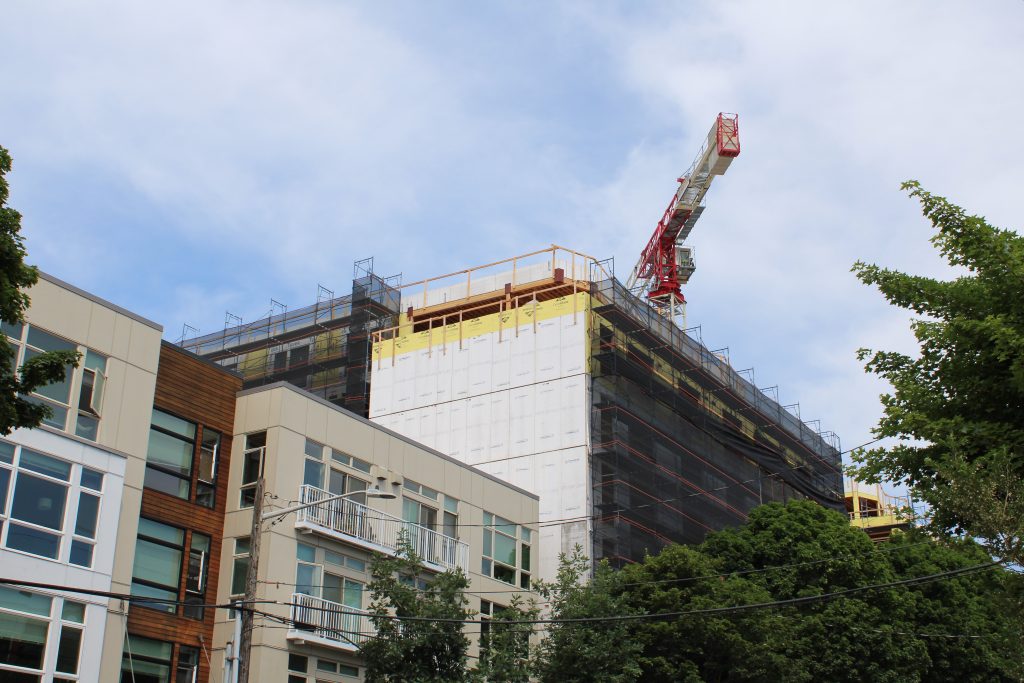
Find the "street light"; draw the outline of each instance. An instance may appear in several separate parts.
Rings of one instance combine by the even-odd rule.
[[[235,640],[238,644],[237,666],[234,668],[238,678],[231,677],[238,683],[249,683],[249,677],[253,622],[253,606],[255,601],[260,543],[263,521],[284,516],[293,512],[358,495],[365,494],[367,498],[386,499],[397,499],[397,494],[382,489],[376,485],[365,490],[333,495],[320,500],[303,503],[285,508],[264,513],[262,507],[264,492],[264,479],[261,472],[256,485],[250,541],[250,558],[243,601],[244,608],[240,611],[242,619],[238,622],[239,636]]]

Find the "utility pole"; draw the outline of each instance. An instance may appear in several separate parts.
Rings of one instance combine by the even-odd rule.
[[[263,506],[265,485],[263,455],[261,453],[260,472],[255,488],[250,539],[250,554],[243,604],[241,608],[242,620],[240,641],[237,651],[239,659],[238,665],[238,683],[249,683],[250,665],[255,604],[263,517]]]

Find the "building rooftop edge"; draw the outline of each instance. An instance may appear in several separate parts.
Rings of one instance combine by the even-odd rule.
[[[163,326],[142,316],[110,302],[43,271],[38,269],[39,277],[56,285],[66,289],[78,295],[111,309],[136,321],[144,324],[158,331],[162,334],[164,330]]]
[[[218,370],[227,375],[241,379],[245,377],[238,371],[229,369],[203,356],[201,356],[172,342],[162,339],[161,346],[182,354],[205,365]]]
[[[280,381],[267,385],[242,390],[236,394],[238,398],[266,391],[271,391],[277,389],[286,389],[294,392],[305,398],[318,403],[383,432],[398,439],[432,454],[442,459],[479,474],[484,477],[525,495],[535,500],[539,500],[539,495],[519,487],[469,464],[454,458],[361,416],[349,411],[307,391],[285,381]]]

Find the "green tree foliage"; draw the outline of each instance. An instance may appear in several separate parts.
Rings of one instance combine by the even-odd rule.
[[[533,663],[531,657],[531,639],[535,628],[533,624],[516,622],[536,620],[540,611],[534,603],[525,601],[517,594],[511,600],[509,606],[495,612],[493,621],[487,625],[486,633],[481,625],[479,664],[473,674],[473,680],[495,683],[527,683],[530,679]]]
[[[557,579],[551,583],[538,583],[538,590],[551,606],[550,618],[558,620],[600,618],[594,622],[551,624],[539,648],[535,662],[535,673],[542,682],[601,681],[611,683],[622,683],[635,680],[641,671],[635,661],[640,648],[630,635],[633,624],[626,621],[603,621],[599,619],[635,613],[632,608],[616,589],[619,576],[605,564],[599,565],[589,585],[582,585],[581,580],[590,570],[590,562],[578,545],[571,556],[561,555]]]
[[[923,190],[917,182],[908,182],[902,187],[919,200],[936,233],[930,240],[949,263],[964,273],[946,282],[857,262],[852,269],[861,281],[877,287],[890,303],[920,316],[911,323],[921,351],[914,357],[895,352],[860,350],[867,371],[880,375],[892,385],[892,393],[881,396],[884,413],[874,434],[901,439],[897,445],[855,454],[856,476],[874,482],[883,479],[906,482],[930,510],[934,531],[964,533],[984,540],[996,555],[1024,563],[1024,236],[991,226],[981,217],[967,215],[962,208]]]
[[[592,666],[615,660],[617,678],[593,677],[589,680],[648,681],[893,681],[1019,681],[1022,670],[1020,577],[1002,569],[990,569],[946,580],[874,590],[795,605],[615,623],[616,633],[599,649],[565,638],[544,642],[550,680],[584,680]],[[850,526],[845,516],[807,501],[772,504],[755,509],[744,526],[710,535],[700,547],[673,546],[606,579],[573,591],[574,613],[602,615],[690,612],[816,596],[988,563],[988,553],[971,541],[937,541],[917,531],[900,534],[887,544],[874,545],[863,531]]]
[[[4,335],[0,335],[0,434],[6,435],[15,429],[37,427],[51,412],[48,406],[26,400],[22,396],[46,384],[63,381],[67,366],[77,367],[79,354],[73,351],[47,352],[26,361],[18,373],[14,369],[15,351]],[[8,150],[0,146],[0,321],[9,324],[23,323],[25,312],[29,304],[29,298],[25,290],[38,282],[37,268],[24,264],[26,253],[20,231],[21,214],[6,205],[9,195],[9,188],[5,175],[12,169],[12,160]]]
[[[464,593],[469,584],[464,572],[447,572],[429,577],[424,590],[417,585],[422,575],[421,559],[404,535],[400,540],[396,558],[378,556],[373,563],[369,588],[372,600],[369,611],[376,636],[366,641],[361,648],[366,664],[366,680],[371,683],[383,681],[400,681],[447,682],[468,680],[466,667],[469,641],[460,622],[468,618]],[[417,619],[456,620],[452,622],[440,621],[421,621]]]

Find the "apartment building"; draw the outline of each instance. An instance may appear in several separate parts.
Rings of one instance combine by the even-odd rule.
[[[357,649],[373,632],[367,615],[369,571],[374,554],[394,554],[404,534],[421,557],[424,575],[461,568],[470,579],[471,607],[485,615],[528,587],[536,574],[538,549],[537,496],[371,422],[285,381],[242,391],[237,399],[224,534],[224,560],[220,563],[218,601],[241,599],[250,560],[252,519],[256,482],[262,467],[265,483],[265,512],[310,503],[314,504],[265,523],[259,544],[257,594],[260,608],[274,618],[256,617],[251,658],[251,680],[299,682],[360,680],[365,672]],[[230,641],[234,647],[234,621],[230,613],[218,611],[214,642],[218,668]],[[374,489],[394,494],[393,500],[373,496]]]
[[[128,592],[131,581],[132,559],[147,447],[147,429],[154,391],[162,327],[41,272],[39,281],[29,292],[31,303],[24,325],[3,324],[3,333],[16,349],[18,365],[38,353],[54,350],[77,350],[82,356],[78,368],[69,369],[65,381],[44,386],[28,398],[49,405],[53,415],[36,429],[18,429],[0,441],[0,565],[3,578],[99,591]],[[84,593],[0,585],[0,680],[11,683],[117,680],[126,616],[124,603]]]
[[[169,343],[161,343],[152,416],[148,423],[148,447],[132,566],[131,595],[141,599],[130,603],[127,619],[128,636],[119,663],[123,681],[207,683],[220,680],[218,671],[211,677],[210,662],[216,610],[205,606],[213,603],[217,595],[223,525],[228,496],[227,491],[236,394],[242,388],[240,376]]]

